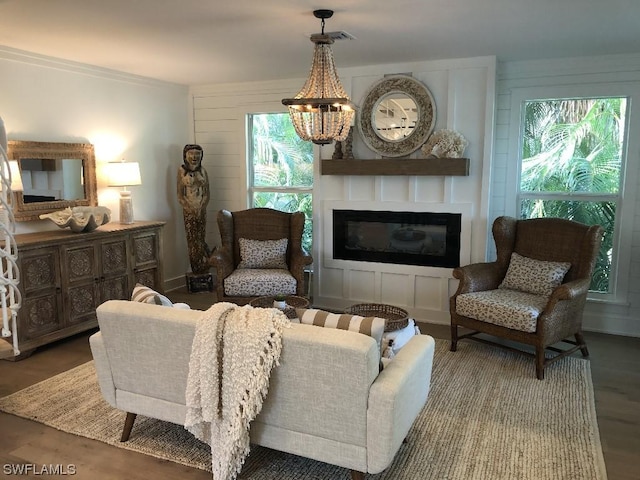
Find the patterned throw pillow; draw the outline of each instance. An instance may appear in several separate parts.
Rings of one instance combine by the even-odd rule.
[[[364,317],[355,315],[343,314],[337,314],[315,309],[296,309],[296,313],[301,323],[323,327],[340,329],[354,331],[370,336],[374,338],[382,354],[382,337],[384,332],[385,322],[384,318],[372,317]]]
[[[148,287],[138,283],[135,286],[132,293],[131,301],[167,306],[173,306],[173,303],[165,296],[160,294],[154,290]]]
[[[507,272],[504,279],[498,288],[503,288],[521,291],[537,295],[550,296],[554,289],[560,285],[571,266],[569,262],[553,262],[536,260],[531,258],[525,257],[513,252]]]
[[[266,240],[264,241],[240,238],[239,242],[241,262],[237,267],[241,269],[287,269],[286,257],[286,253],[289,240],[285,238],[277,240]]]

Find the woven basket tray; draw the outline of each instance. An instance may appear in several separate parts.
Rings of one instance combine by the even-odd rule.
[[[398,330],[407,326],[409,320],[407,311],[401,308],[395,306],[384,304],[375,304],[368,303],[364,304],[357,304],[345,309],[345,313],[367,317],[377,317],[386,319],[385,328],[386,332]]]

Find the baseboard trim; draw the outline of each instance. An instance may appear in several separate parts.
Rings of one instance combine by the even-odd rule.
[[[640,337],[640,323],[637,318],[607,314],[605,315],[585,312],[583,316],[583,330],[588,331],[616,335],[635,337]]]
[[[181,288],[186,287],[186,283],[185,276],[184,275],[165,280],[164,284],[164,288],[165,292],[176,290]]]

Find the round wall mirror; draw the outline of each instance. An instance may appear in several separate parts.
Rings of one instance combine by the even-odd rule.
[[[384,141],[396,142],[404,140],[414,132],[417,121],[417,105],[412,97],[403,93],[393,92],[382,97],[374,107],[373,115],[371,120],[376,134]]]
[[[405,75],[392,75],[384,78],[377,82],[370,88],[358,113],[358,126],[363,139],[369,148],[383,156],[398,157],[407,155],[418,149],[427,139],[434,129],[435,123],[435,102],[430,92],[425,85],[413,78]]]

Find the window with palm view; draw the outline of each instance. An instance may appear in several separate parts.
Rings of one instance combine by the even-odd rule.
[[[251,206],[255,208],[262,207],[288,212],[302,211],[305,215],[305,226],[302,243],[307,252],[311,252],[312,242],[312,201],[313,179],[313,144],[302,140],[298,137],[287,113],[248,114],[248,149],[249,193]]]
[[[588,224],[598,224],[603,226],[605,231],[599,257],[596,264],[590,289],[595,292],[611,293],[615,287],[616,240],[619,229],[617,214],[622,200],[622,190],[621,185],[624,162],[627,97],[608,98],[573,98],[534,100],[524,102],[522,111],[521,136],[521,157],[518,200],[520,218],[560,217]]]

